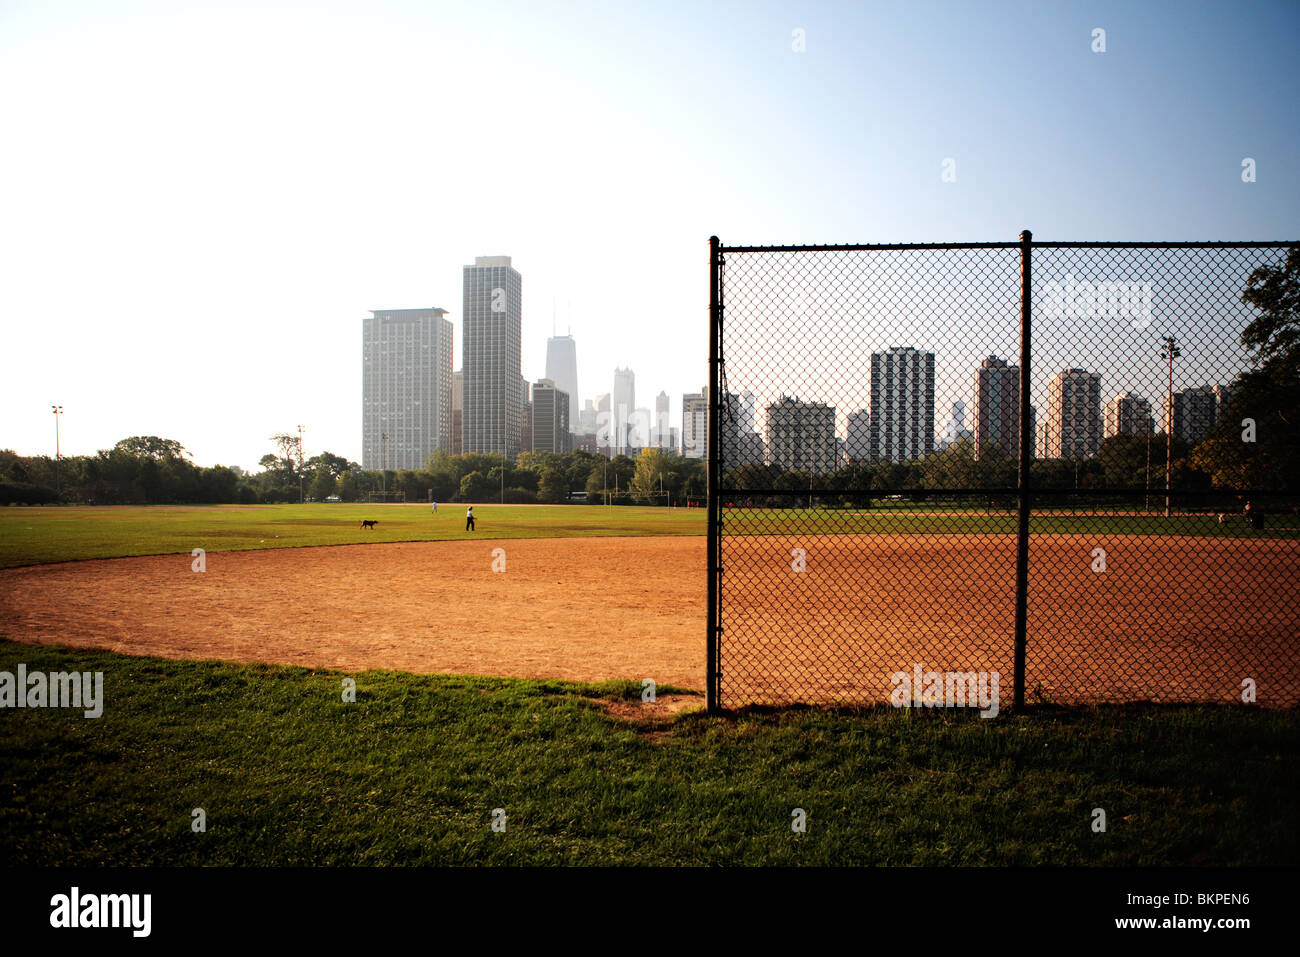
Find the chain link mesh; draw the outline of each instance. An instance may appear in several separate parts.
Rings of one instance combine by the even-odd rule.
[[[866,247],[720,247],[715,382],[720,418],[715,494],[717,509],[717,704],[871,703],[889,700],[905,680],[933,673],[994,679],[1009,702],[1014,670],[1020,447],[1022,244]],[[1031,250],[1029,530],[1025,685],[1029,702],[1241,701],[1247,682],[1262,703],[1300,704],[1300,524],[1298,491],[1265,467],[1291,441],[1269,399],[1238,376],[1255,365],[1241,334],[1260,312],[1241,298],[1253,271],[1285,262],[1287,245],[1033,244]]]

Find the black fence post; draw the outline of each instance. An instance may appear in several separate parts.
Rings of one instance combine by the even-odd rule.
[[[720,241],[716,235],[710,237],[709,346],[709,386],[706,439],[707,451],[707,549],[708,572],[706,668],[706,712],[713,713],[718,709],[718,645],[720,634],[718,595],[721,570],[719,566],[719,468],[720,378],[721,301],[719,281]]]
[[[1018,507],[1014,667],[1014,710],[1020,711],[1024,709],[1027,630],[1028,553],[1030,508],[1030,471],[1032,452],[1030,389],[1031,341],[1031,274],[1032,232],[1026,230],[1021,233],[1021,299],[1019,419]]]

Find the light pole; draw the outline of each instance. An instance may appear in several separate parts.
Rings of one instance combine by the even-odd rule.
[[[1149,512],[1150,469],[1151,459],[1151,441],[1154,430],[1154,422],[1149,420],[1147,430],[1146,453],[1145,486],[1144,512]]]
[[[298,434],[299,462],[300,492],[300,505],[304,503],[304,484],[303,471],[305,461],[303,451],[303,436],[304,428],[300,423],[297,428]]]
[[[386,432],[381,432],[381,460],[380,464],[381,478],[381,492],[386,496],[386,445],[388,437]]]
[[[1161,353],[1161,358],[1168,361],[1168,382],[1166,412],[1166,437],[1167,441],[1165,518],[1170,517],[1171,509],[1171,475],[1172,453],[1172,434],[1175,418],[1172,403],[1172,384],[1173,360],[1181,355],[1174,336],[1163,336],[1164,346]]]
[[[56,482],[56,490],[61,498],[61,482],[59,470],[61,455],[59,435],[59,417],[63,412],[63,407],[60,405],[52,405],[53,414],[55,418],[56,428],[56,458],[55,462]]]

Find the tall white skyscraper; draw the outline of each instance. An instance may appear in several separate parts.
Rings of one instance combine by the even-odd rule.
[[[682,402],[682,424],[681,431],[682,453],[686,458],[701,459],[706,458],[708,453],[707,442],[708,409],[707,398],[707,386],[701,392],[684,394]]]
[[[670,415],[670,398],[666,392],[662,391],[656,398],[654,420],[651,445],[658,449],[673,451],[675,443],[671,440],[672,430]]]
[[[508,256],[476,257],[474,265],[463,268],[463,448],[466,453],[503,453],[510,462],[521,452],[525,380],[521,373],[522,281]]]
[[[611,398],[612,434],[615,454],[627,454],[631,447],[633,423],[636,408],[635,403],[635,376],[631,369],[616,369],[614,375],[614,386]]]
[[[934,451],[935,354],[910,347],[892,347],[888,351],[873,353],[871,362],[870,425],[871,460],[875,461],[910,462],[926,457]]]
[[[435,449],[450,450],[452,425],[452,323],[444,318],[446,310],[439,308],[372,311],[371,317],[362,320],[363,354],[363,466],[368,469],[418,469]]]
[[[569,335],[548,337],[546,360],[546,378],[552,380],[557,388],[568,396],[569,402],[568,419],[570,432],[576,431],[579,414],[578,384],[575,340]]]

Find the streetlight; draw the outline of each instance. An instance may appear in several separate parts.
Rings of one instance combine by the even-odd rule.
[[[304,504],[304,488],[303,484],[304,480],[303,475],[303,471],[305,463],[303,451],[303,434],[304,428],[300,423],[297,428],[298,434],[299,462],[300,492],[300,504]]]
[[[56,459],[55,463],[56,481],[56,491],[61,495],[61,481],[59,471],[59,465],[61,457],[59,434],[59,417],[63,412],[63,407],[60,405],[52,405],[53,414],[55,418],[56,428]]]
[[[1166,491],[1165,518],[1170,517],[1171,502],[1172,433],[1174,426],[1174,418],[1172,384],[1173,360],[1182,356],[1173,335],[1163,337],[1164,346],[1161,353],[1161,358],[1168,361],[1168,384],[1166,410],[1167,455],[1166,468]]]

